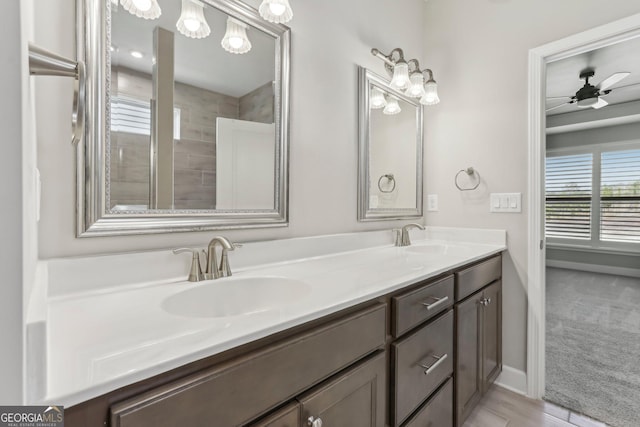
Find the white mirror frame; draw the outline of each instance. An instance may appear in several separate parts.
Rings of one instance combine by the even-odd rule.
[[[201,0],[225,13],[245,22],[275,38],[275,96],[274,107],[276,130],[275,199],[274,210],[190,210],[126,211],[111,213],[106,203],[109,180],[107,166],[110,154],[108,149],[110,122],[109,114],[110,84],[110,44],[111,0],[77,0],[77,34],[78,60],[86,64],[86,124],[82,138],[76,149],[77,237],[143,234],[249,228],[288,226],[288,158],[289,134],[290,48],[290,29],[283,25],[266,22],[259,16],[258,11],[237,0]]]
[[[423,108],[418,99],[409,97],[391,87],[388,80],[363,67],[358,67],[359,89],[359,156],[358,179],[358,221],[367,221],[411,219],[421,218],[423,214]],[[370,137],[370,99],[369,88],[371,84],[381,87],[387,92],[416,108],[416,208],[370,208],[370,191],[371,179],[369,167],[370,163],[369,141]]]

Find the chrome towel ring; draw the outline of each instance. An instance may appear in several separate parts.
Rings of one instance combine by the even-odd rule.
[[[474,190],[478,188],[481,182],[481,178],[479,173],[472,167],[468,167],[467,169],[463,169],[458,172],[455,176],[454,181],[456,187],[461,191],[470,191]],[[462,188],[458,182],[458,179],[461,173],[466,173],[470,177],[475,176],[477,181],[473,186],[469,188],[463,187]]]
[[[381,193],[390,193],[394,191],[396,187],[396,182],[393,174],[385,174],[381,176],[380,177],[378,181],[378,187]],[[391,188],[391,189],[384,190],[382,187],[382,180],[386,178],[388,180],[387,181],[393,184]]]

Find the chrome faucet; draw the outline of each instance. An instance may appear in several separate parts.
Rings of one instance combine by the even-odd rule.
[[[217,236],[212,238],[208,246],[207,253],[207,259],[206,270],[204,274],[205,280],[215,279],[232,276],[232,272],[230,266],[228,256],[228,251],[233,250],[241,245],[232,243],[226,238],[221,236]],[[222,247],[222,251],[219,264],[217,262],[216,251],[216,247],[218,244]]]
[[[417,228],[421,230],[425,230],[424,226],[416,223],[411,223],[406,225],[400,229],[395,229],[396,237],[395,246],[403,247],[406,246],[410,246],[411,244],[409,233],[409,229]]]

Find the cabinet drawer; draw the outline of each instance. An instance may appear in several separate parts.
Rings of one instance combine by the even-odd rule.
[[[266,417],[257,422],[251,424],[247,427],[298,427],[300,422],[300,404],[296,402],[288,405],[285,407]]]
[[[392,298],[393,318],[393,333],[394,337],[398,337],[412,328],[450,307],[454,301],[454,283],[453,274],[438,281],[427,284],[417,289],[399,295]]]
[[[453,380],[450,378],[440,390],[432,396],[428,402],[403,426],[406,427],[422,427],[426,426],[433,427],[453,427]]]
[[[502,260],[500,255],[490,259],[456,273],[455,295],[456,301],[460,301],[480,289],[497,279],[501,277],[502,265]]]
[[[363,356],[384,345],[386,333],[386,305],[379,304],[264,349],[233,360],[171,383],[117,404],[111,407],[111,427],[192,426],[237,426],[253,419],[354,362]]]
[[[453,372],[453,312],[450,311],[443,316],[392,345],[394,379],[393,388],[393,421],[395,426],[399,425]]]

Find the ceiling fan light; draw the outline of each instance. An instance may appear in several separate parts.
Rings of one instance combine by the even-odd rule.
[[[262,18],[273,23],[285,23],[291,20],[293,16],[292,10],[288,0],[263,0],[259,8],[259,12]]]
[[[389,96],[386,102],[386,105],[383,111],[383,114],[388,115],[395,115],[400,113],[401,112],[401,108],[399,104],[397,99],[391,96]]]
[[[222,47],[228,52],[236,54],[243,54],[249,52],[253,46],[248,38],[246,33],[247,25],[230,17],[227,20],[227,27],[225,35],[221,42]]]
[[[182,9],[181,14],[176,24],[178,31],[185,36],[190,38],[199,39],[207,37],[210,34],[211,30],[204,15],[204,4],[197,0],[182,0]]]
[[[390,85],[394,88],[400,90],[404,90],[408,88],[410,84],[410,81],[408,69],[408,65],[405,61],[401,60],[394,65],[393,70],[393,76]]]
[[[159,18],[162,12],[157,0],[120,0],[120,3],[126,11],[140,18],[151,20]]]
[[[438,104],[440,101],[437,91],[437,84],[434,80],[429,80],[425,85],[425,90],[424,94],[420,100],[421,104],[429,106]]]
[[[596,104],[598,103],[599,98],[597,97],[591,97],[593,98],[588,98],[580,100],[577,101],[577,106],[581,108],[586,108],[591,107]]]

